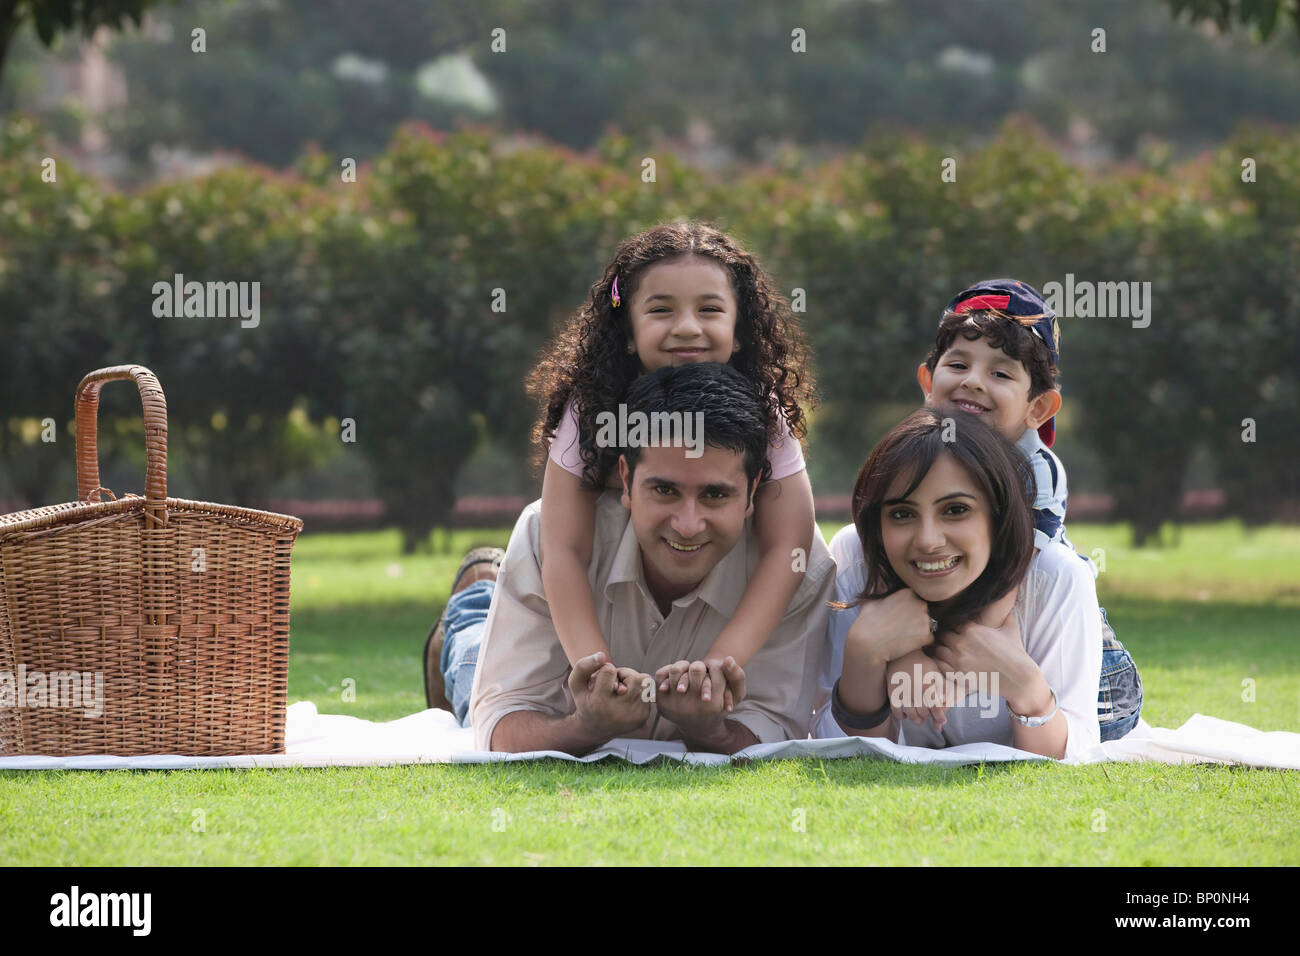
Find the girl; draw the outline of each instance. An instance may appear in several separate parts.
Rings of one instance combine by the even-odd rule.
[[[542,491],[542,577],[553,623],[570,662],[609,649],[598,625],[587,576],[592,547],[596,499],[607,486],[618,487],[617,448],[597,446],[597,415],[615,411],[635,377],[664,366],[707,361],[728,362],[747,376],[770,403],[768,479],[755,495],[755,526],[762,552],[761,561],[733,617],[708,654],[708,660],[733,656],[742,667],[778,626],[800,581],[798,554],[808,555],[814,529],[813,501],[799,440],[807,432],[801,402],[811,402],[812,385],[803,338],[786,303],[755,259],[729,236],[700,222],[661,225],[623,241],[581,310],[573,316],[528,380],[529,393],[543,402],[545,411],[534,430],[535,439],[550,439]],[[667,691],[667,661],[655,677]],[[707,680],[701,694],[708,700],[711,690]]]
[[[977,741],[995,742],[1059,759],[1078,754],[1101,741],[1095,701],[1101,665],[1100,617],[1092,575],[1073,552],[1057,541],[1034,551],[1030,495],[1024,477],[1027,464],[1016,448],[972,414],[924,409],[910,415],[878,444],[859,473],[853,496],[854,525],[839,532],[830,546],[839,570],[822,676],[823,699],[814,736],[883,736],[911,745],[941,747]]]

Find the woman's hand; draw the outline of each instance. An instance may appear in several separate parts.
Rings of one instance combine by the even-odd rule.
[[[898,721],[908,720],[921,725],[927,717],[932,720],[936,731],[941,730],[947,720],[946,711],[957,704],[955,689],[941,667],[922,650],[915,650],[891,662],[886,669],[886,685],[894,718]]]
[[[1012,609],[998,626],[992,627],[972,621],[942,635],[932,655],[946,673],[986,673],[998,675],[997,695],[1007,700],[1009,706],[1018,713],[1037,713],[1033,705],[1044,697],[1043,689],[1046,685],[1040,670],[1023,647],[1018,621]]]
[[[932,643],[934,639],[926,603],[909,589],[903,589],[884,598],[863,603],[846,636],[839,688],[840,699],[844,707],[857,714],[874,714],[888,703],[885,682],[885,669],[889,663]],[[867,735],[894,738],[898,732],[892,714],[874,728],[842,728],[847,732],[875,731]]]
[[[909,589],[904,588],[882,599],[866,602],[860,606],[859,612],[846,637],[845,655],[858,657],[877,667],[883,667],[887,664],[932,643],[934,639],[927,604]]]

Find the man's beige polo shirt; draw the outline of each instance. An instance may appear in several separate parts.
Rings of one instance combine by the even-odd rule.
[[[735,547],[717,564],[694,591],[674,601],[666,620],[649,594],[634,528],[617,492],[608,491],[599,498],[589,577],[598,619],[615,663],[652,675],[659,667],[680,660],[701,661],[735,611],[748,581],[758,568],[760,553],[751,517]],[[524,509],[512,534],[490,606],[473,685],[469,714],[478,749],[487,750],[497,721],[514,710],[533,710],[560,717],[575,709],[566,681],[570,668],[550,617],[540,573],[540,500]],[[780,626],[745,667],[748,694],[729,717],[745,725],[762,743],[805,738],[808,733],[836,568],[821,534],[816,532],[803,579]],[[680,739],[679,730],[652,705],[649,721],[630,737]]]

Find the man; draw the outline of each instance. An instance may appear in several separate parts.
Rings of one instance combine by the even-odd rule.
[[[835,567],[820,534],[814,534],[812,553],[790,558],[806,574],[780,626],[747,665],[702,659],[736,608],[760,554],[750,517],[767,450],[766,418],[760,398],[742,374],[726,365],[702,363],[661,369],[638,380],[626,399],[627,418],[682,413],[674,418],[703,422],[703,447],[686,447],[682,429],[656,447],[624,447],[619,464],[623,492],[605,492],[598,501],[590,580],[597,613],[610,650],[569,665],[550,618],[541,580],[539,502],[522,513],[498,568],[491,560],[473,565],[476,580],[449,601],[439,668],[453,701],[462,700],[470,669],[474,674],[468,709],[478,748],[512,752],[557,750],[581,756],[617,737],[682,739],[691,750],[730,753],[755,744],[807,736]],[[683,678],[656,685],[652,676],[661,666],[674,665]]]

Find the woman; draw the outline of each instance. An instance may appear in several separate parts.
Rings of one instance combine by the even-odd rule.
[[[1060,759],[1075,755],[1100,742],[1096,702],[1101,663],[1100,618],[1092,576],[1073,552],[1058,543],[1037,552],[1021,453],[975,417],[952,409],[947,416],[927,407],[910,415],[878,444],[859,473],[852,499],[854,523],[835,536],[830,547],[837,563],[836,608],[831,617],[823,662],[821,707],[813,729],[816,737],[852,735],[886,737],[905,744],[937,748],[985,740]]]

